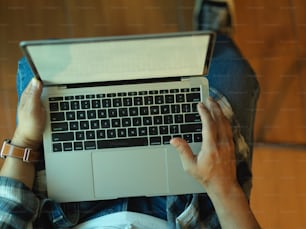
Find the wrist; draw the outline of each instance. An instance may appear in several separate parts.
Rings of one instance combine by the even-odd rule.
[[[11,141],[12,144],[20,147],[29,148],[36,151],[40,148],[41,141],[39,140],[32,140],[27,138],[21,134],[20,134],[16,131]]]

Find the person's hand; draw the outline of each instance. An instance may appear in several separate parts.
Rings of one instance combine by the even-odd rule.
[[[201,150],[198,155],[194,155],[191,149],[186,141],[180,138],[173,138],[170,143],[178,150],[184,169],[203,185],[208,194],[219,192],[225,193],[227,189],[237,185],[234,148],[233,137],[230,123],[229,122],[224,115],[218,103],[209,98],[204,106],[203,102],[198,104],[198,111],[200,115],[202,123],[202,130],[203,140]]]
[[[18,109],[18,124],[13,137],[12,143],[18,146],[27,147],[34,149],[38,149],[42,141],[42,137],[45,126],[46,115],[45,114],[45,110],[41,102],[40,98],[42,91],[42,83],[34,77],[24,91],[21,97],[20,102]]]

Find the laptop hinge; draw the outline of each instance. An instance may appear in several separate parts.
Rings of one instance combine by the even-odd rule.
[[[135,85],[136,84],[155,83],[168,82],[181,81],[183,77],[168,77],[166,78],[159,78],[149,79],[131,80],[113,81],[99,82],[85,83],[69,84],[65,85],[67,89],[68,88],[76,88],[91,87],[108,86],[123,85],[127,85],[131,84]]]

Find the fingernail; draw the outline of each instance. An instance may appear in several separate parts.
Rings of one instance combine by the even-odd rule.
[[[38,80],[34,77],[32,80],[32,82],[31,82],[33,87],[35,88],[39,88],[40,85],[38,84],[40,84]]]

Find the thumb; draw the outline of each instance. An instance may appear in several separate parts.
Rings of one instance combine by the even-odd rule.
[[[172,138],[170,142],[171,145],[176,148],[176,149],[179,153],[180,157],[184,170],[191,174],[195,173],[193,172],[196,164],[196,157],[193,153],[190,147],[187,142],[183,139],[179,138]]]

